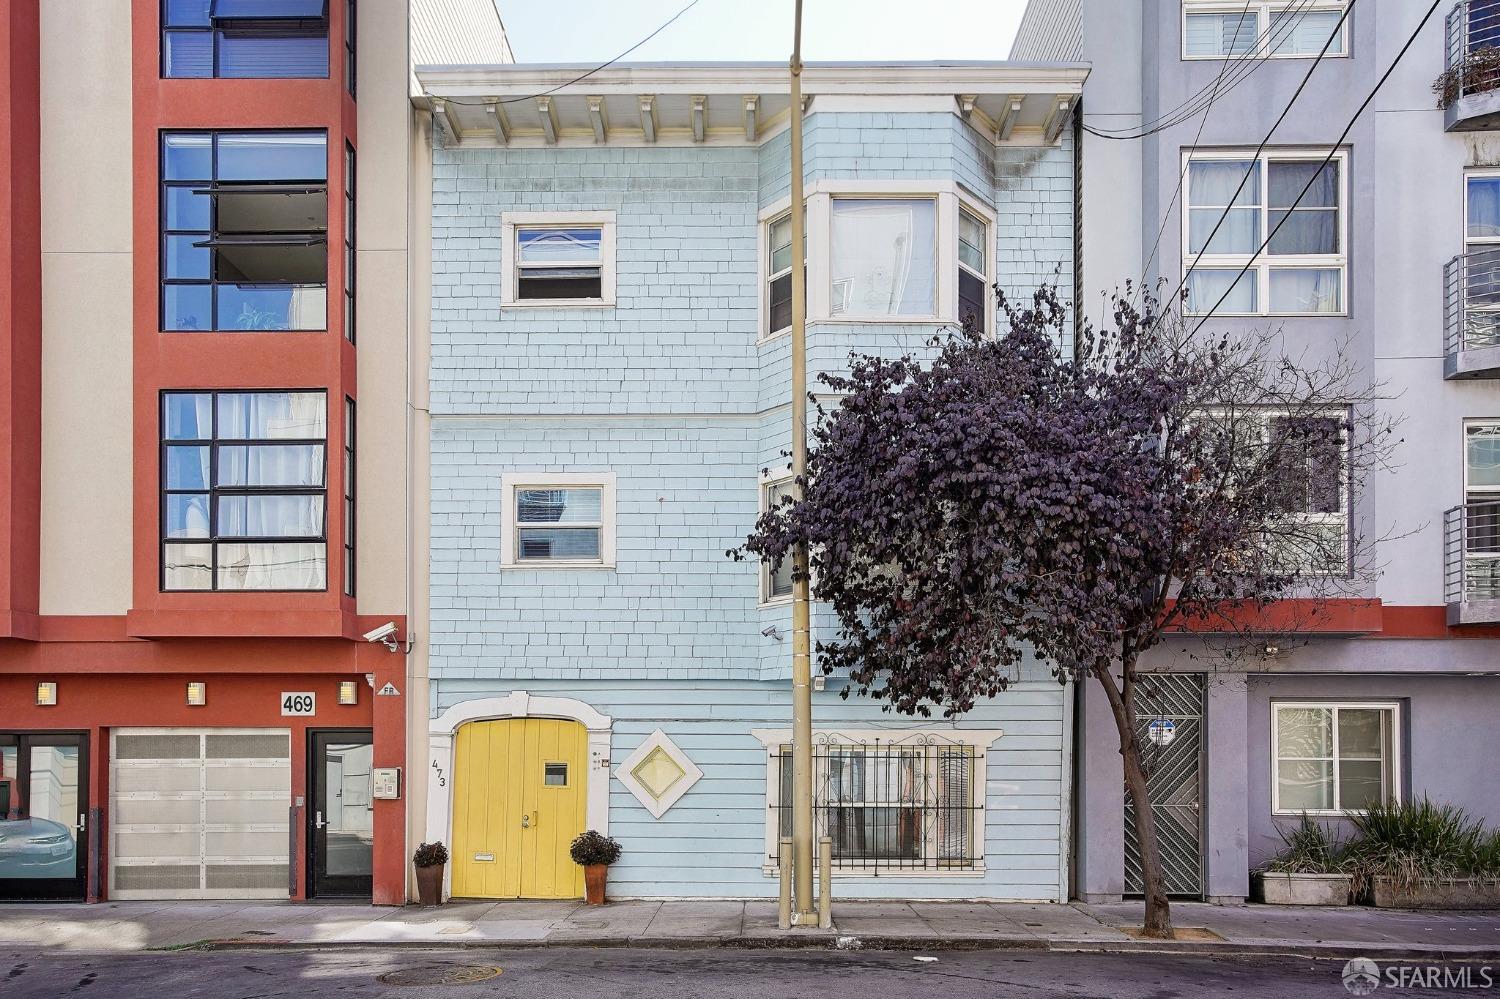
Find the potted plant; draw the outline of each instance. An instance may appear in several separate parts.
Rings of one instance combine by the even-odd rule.
[[[1345,870],[1344,847],[1335,834],[1312,820],[1304,813],[1298,826],[1289,832],[1281,828],[1282,850],[1256,873],[1256,900],[1268,904],[1341,906],[1349,904],[1354,878]]]
[[[1426,799],[1371,806],[1367,811],[1349,815],[1358,835],[1350,846],[1357,892],[1377,907],[1467,909],[1500,907],[1500,832],[1488,831],[1460,807],[1438,804]]]
[[[574,862],[584,868],[587,903],[591,905],[603,905],[606,901],[607,868],[619,859],[622,849],[616,840],[593,830],[589,830],[575,838],[570,847],[570,855]]]
[[[421,843],[413,855],[413,863],[417,879],[420,904],[424,907],[434,907],[441,904],[444,869],[448,859],[448,851],[442,842]]]

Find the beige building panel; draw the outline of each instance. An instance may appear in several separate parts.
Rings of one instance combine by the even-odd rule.
[[[121,615],[131,604],[132,520],[131,255],[120,253],[49,253],[43,253],[43,431],[40,608],[43,615]]]
[[[131,0],[45,0],[40,6],[42,225],[43,251],[109,251],[127,253],[131,250],[132,119]]]
[[[357,315],[371,319],[359,323],[358,378],[357,560],[358,606],[363,614],[407,613],[406,530],[408,499],[406,406],[407,351],[405,334],[407,263],[404,251],[360,251],[358,260]]]

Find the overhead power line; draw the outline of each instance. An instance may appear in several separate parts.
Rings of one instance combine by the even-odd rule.
[[[1345,141],[1360,116],[1368,107],[1444,0],[1435,0],[1385,71],[1351,117],[1338,138],[1332,145],[1317,170],[1312,172],[1307,182],[1282,217],[1239,271],[1211,309],[1201,315],[1191,332],[1196,333],[1223,303],[1238,282],[1255,262],[1309,191]]]

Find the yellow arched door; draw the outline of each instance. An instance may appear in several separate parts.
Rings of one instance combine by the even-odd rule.
[[[458,897],[497,898],[573,898],[583,896],[583,871],[569,858],[569,844],[586,826],[587,734],[583,724],[564,720],[525,718],[468,723],[457,731],[454,764],[452,894]]]

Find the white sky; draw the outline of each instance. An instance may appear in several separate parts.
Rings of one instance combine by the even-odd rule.
[[[804,0],[803,59],[860,61],[1006,58],[1026,0],[922,0],[916,3],[893,0]],[[497,0],[517,62],[603,63],[636,43],[685,6],[689,0]],[[627,57],[627,61],[686,61],[785,60],[792,46],[793,0],[700,0],[695,6],[651,41]]]

